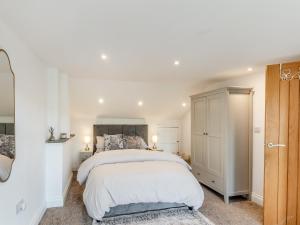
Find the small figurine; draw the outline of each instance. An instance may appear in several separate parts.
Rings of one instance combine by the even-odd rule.
[[[49,128],[50,136],[48,140],[49,141],[54,141],[55,140],[54,133],[54,128],[52,127]]]

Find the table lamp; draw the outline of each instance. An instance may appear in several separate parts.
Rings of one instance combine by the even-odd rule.
[[[85,145],[86,143],[85,151],[89,151],[90,149],[88,145],[89,144],[91,140],[90,136],[85,136],[84,139]]]

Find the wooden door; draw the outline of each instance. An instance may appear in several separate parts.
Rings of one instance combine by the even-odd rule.
[[[193,164],[201,168],[205,168],[207,160],[206,159],[206,120],[207,101],[206,97],[202,97],[194,101],[193,113],[192,134],[193,138],[191,139],[193,140],[192,147],[192,160]]]
[[[217,176],[222,177],[223,173],[223,154],[222,148],[223,150],[222,141],[222,126],[223,110],[224,94],[215,94],[207,97],[207,134],[206,132],[207,138],[207,170],[211,173]]]
[[[300,224],[300,179],[297,178],[300,174],[299,151],[299,75],[300,62],[277,65],[271,65],[267,67],[266,80],[266,109],[265,113],[266,117],[265,132],[265,167],[264,190],[264,225],[286,225],[284,224],[293,225]]]

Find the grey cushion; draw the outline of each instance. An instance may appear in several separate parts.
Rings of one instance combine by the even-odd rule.
[[[1,133],[0,138],[0,154],[1,154],[10,158],[14,158],[15,154],[15,136],[13,135],[2,135]]]
[[[144,138],[142,138],[138,136],[124,136],[124,148],[127,149],[146,149],[148,147],[143,139]]]
[[[147,149],[148,147],[148,145],[147,145],[142,137],[138,137],[138,148],[141,149]]]

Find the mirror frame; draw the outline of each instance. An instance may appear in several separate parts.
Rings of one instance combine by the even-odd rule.
[[[16,142],[16,131],[15,126],[16,116],[15,118],[16,112],[16,106],[15,101],[16,103],[15,96],[16,96],[15,91],[15,75],[12,68],[10,59],[8,54],[4,49],[0,48],[0,53],[4,53],[6,56],[8,60],[9,66],[9,68],[12,74],[13,78],[13,88],[14,110],[14,121],[15,143],[15,154],[11,164],[10,172],[7,178],[8,179],[2,180],[0,178],[0,183],[2,183],[6,182],[10,178],[12,171],[14,162],[15,162],[16,157],[17,153]]]

